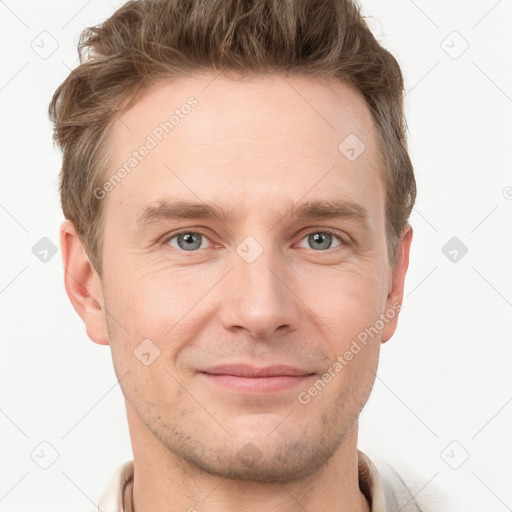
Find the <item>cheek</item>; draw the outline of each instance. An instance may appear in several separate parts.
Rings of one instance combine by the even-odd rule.
[[[223,306],[217,299],[212,303],[208,295],[218,282],[224,271],[220,266],[212,266],[199,271],[193,265],[179,269],[155,268],[149,265],[139,268],[127,265],[123,272],[121,263],[117,269],[110,268],[109,281],[105,283],[107,306],[119,337],[124,340],[122,344],[129,357],[143,340],[149,339],[155,342],[169,361],[188,343],[192,341],[198,333]],[[298,301],[298,308],[304,310],[305,316],[298,322],[306,329],[313,327],[322,331],[326,340],[331,340],[325,347],[333,358],[342,353],[361,332],[373,325],[381,312],[385,301],[385,272],[369,262],[336,267],[319,266],[306,274],[303,269],[288,268],[288,274],[284,276],[294,293],[290,300]]]
[[[144,414],[149,414],[152,409],[157,410],[156,403],[175,401],[181,392],[174,379],[173,359],[180,346],[178,342],[184,334],[177,334],[177,328],[187,323],[178,321],[185,315],[183,294],[169,284],[172,280],[152,279],[132,279],[129,283],[124,281],[117,291],[110,289],[110,293],[106,296],[107,306],[111,314],[108,321],[109,336],[115,370],[124,394],[135,409]]]
[[[164,274],[160,272],[146,270],[143,274],[134,269],[125,273],[126,277],[116,276],[111,280],[117,284],[109,290],[110,301],[132,338],[147,337],[158,334],[158,339],[173,326],[186,312],[193,304],[193,298],[195,294],[191,289],[192,281],[184,282],[177,276],[173,276],[168,272]],[[182,292],[187,289],[187,293]]]
[[[206,296],[215,281],[215,276],[206,276],[198,272],[177,273],[169,270],[163,272],[146,269],[143,275],[133,272],[130,281],[125,281],[115,295],[110,297],[110,301],[115,304],[113,315],[124,327],[115,326],[115,337],[112,344],[113,353],[124,361],[123,366],[134,369],[139,374],[141,370],[140,363],[133,355],[149,353],[146,359],[151,359],[154,352],[157,356],[151,366],[151,371],[160,366],[170,369],[175,366],[178,354],[196,338],[207,316],[201,298]],[[156,375],[157,379],[170,379],[168,374]]]
[[[351,343],[362,332],[374,325],[385,305],[385,298],[384,273],[374,271],[357,269],[344,269],[339,271],[336,270],[313,283],[311,280],[306,283],[300,296],[304,297],[304,301],[323,321],[333,341],[337,353]],[[322,287],[318,285],[324,283]]]

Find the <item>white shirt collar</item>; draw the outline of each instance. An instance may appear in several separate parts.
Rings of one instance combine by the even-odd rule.
[[[112,476],[98,503],[98,512],[133,512],[131,508],[131,494],[134,472],[133,460],[129,460],[119,466]],[[377,468],[367,455],[358,450],[358,465],[360,488],[363,493],[371,504],[371,512],[393,512],[394,508],[386,508],[385,494],[382,480]],[[125,503],[125,494],[126,498],[127,503]]]

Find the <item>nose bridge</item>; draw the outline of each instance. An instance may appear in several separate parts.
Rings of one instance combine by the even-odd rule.
[[[222,311],[222,321],[226,329],[244,328],[256,337],[264,337],[271,336],[274,331],[281,327],[295,328],[297,320],[297,310],[293,294],[288,287],[286,271],[282,260],[271,246],[264,246],[256,238],[249,236],[240,243],[233,254],[233,268],[226,283],[226,300],[223,300]]]

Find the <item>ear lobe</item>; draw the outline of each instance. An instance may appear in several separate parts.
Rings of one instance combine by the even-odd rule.
[[[60,230],[60,241],[63,264],[65,272],[64,277],[65,288],[68,296],[75,310],[83,320],[88,337],[95,342],[102,345],[109,345],[104,310],[104,301],[100,278],[87,257],[72,221],[67,220],[62,223]]]
[[[409,263],[409,255],[413,232],[412,227],[408,224],[404,229],[398,246],[395,264],[390,278],[389,291],[386,303],[385,315],[388,320],[381,333],[381,342],[384,343],[390,339],[396,330],[400,308],[403,300],[404,286],[405,278]]]

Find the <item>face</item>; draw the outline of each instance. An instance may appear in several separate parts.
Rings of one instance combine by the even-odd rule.
[[[91,278],[107,314],[100,307],[83,315],[91,339],[111,346],[114,367],[127,403],[129,422],[137,422],[171,454],[211,474],[263,481],[283,480],[313,473],[334,454],[353,427],[374,383],[380,344],[391,336],[395,328],[406,265],[407,239],[400,245],[402,253],[394,270],[387,259],[384,192],[377,139],[372,119],[363,99],[345,84],[275,76],[237,80],[207,75],[159,85],[116,120],[112,133],[112,173],[120,177],[104,187],[103,278],[100,287],[96,273]],[[129,172],[116,172],[133,157]]]

